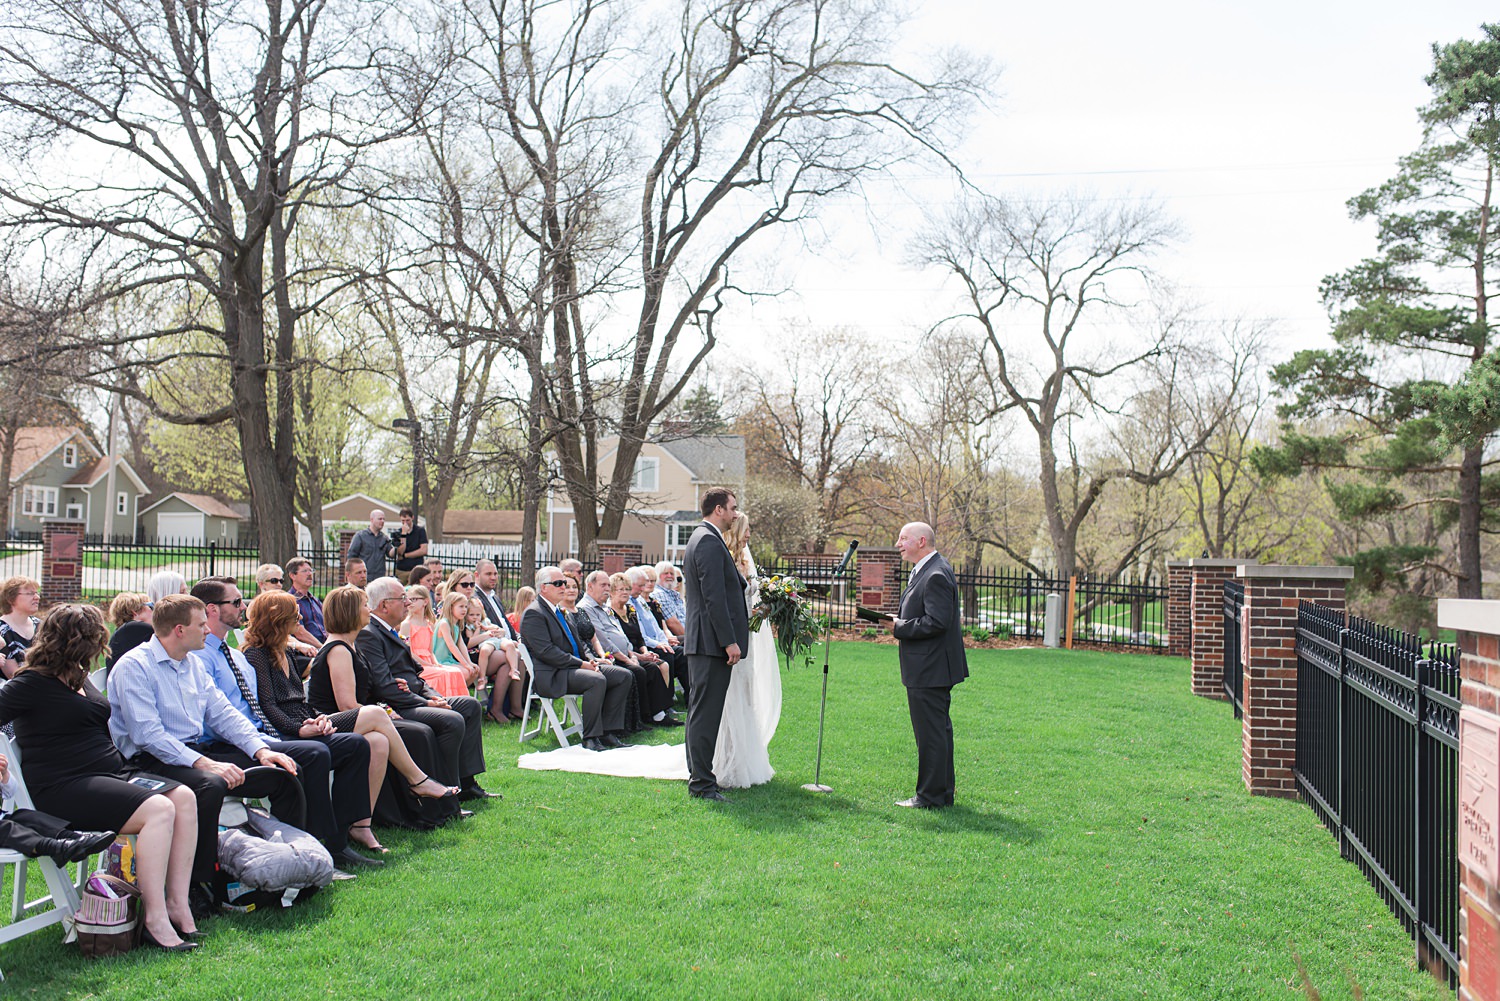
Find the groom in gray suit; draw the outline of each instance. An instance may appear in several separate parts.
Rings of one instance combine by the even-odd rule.
[[[747,585],[725,543],[724,535],[738,512],[736,496],[725,488],[714,488],[704,492],[701,507],[705,522],[691,536],[682,563],[686,610],[685,637],[690,688],[686,730],[686,754],[690,773],[689,792],[694,797],[727,802],[712,771],[717,738],[733,665],[738,662],[749,644],[748,614],[744,594]]]
[[[895,546],[913,567],[892,628],[898,641],[901,678],[907,690],[909,711],[918,751],[917,795],[896,804],[903,807],[935,809],[950,806],[954,803],[954,741],[950,710],[952,688],[968,676],[961,628],[956,579],[950,564],[936,551],[934,530],[925,523],[909,523],[901,529]]]

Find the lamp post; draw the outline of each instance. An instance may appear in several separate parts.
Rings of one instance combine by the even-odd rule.
[[[399,418],[393,421],[392,427],[396,429],[407,430],[411,432],[413,451],[412,474],[412,490],[410,506],[412,511],[414,524],[419,513],[419,487],[421,472],[421,453],[422,425],[420,421],[404,418]]]

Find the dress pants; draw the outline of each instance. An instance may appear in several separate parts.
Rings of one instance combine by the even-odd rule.
[[[918,773],[915,797],[925,805],[948,806],[954,803],[955,782],[953,730],[950,717],[951,687],[936,687],[928,688],[908,687],[907,691],[909,711],[918,752]]]
[[[45,854],[41,846],[42,841],[56,838],[69,830],[67,822],[51,815],[28,809],[19,809],[0,817],[0,848],[15,850],[29,857],[38,857]]]
[[[689,771],[689,793],[701,796],[719,789],[712,768],[723,710],[732,674],[727,658],[688,654],[687,661],[691,685],[688,691],[688,708],[685,733],[686,752]]]
[[[401,718],[425,724],[431,728],[438,742],[439,758],[436,779],[446,785],[461,785],[486,770],[483,747],[482,717],[483,709],[478,701],[470,696],[455,696],[448,699],[449,708],[424,706],[397,710]]]
[[[600,737],[607,731],[619,731],[625,728],[625,707],[628,694],[629,672],[609,669],[602,671],[580,668],[558,672],[566,677],[556,678],[566,683],[562,694],[579,695],[583,720],[583,735],[584,739]]]

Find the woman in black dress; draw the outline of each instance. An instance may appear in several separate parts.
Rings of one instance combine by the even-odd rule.
[[[379,776],[375,772],[376,743],[371,742],[371,783],[375,821],[383,825],[431,827],[457,814],[457,788],[442,785],[428,775],[438,756],[435,736],[427,725],[394,717],[382,706],[370,703],[368,672],[355,647],[355,637],[369,620],[367,599],[363,590],[346,584],[330,591],[323,604],[327,640],[310,664],[303,712],[325,714],[339,732],[354,732],[384,740],[387,749],[380,759],[390,763]],[[285,672],[270,671],[263,680],[257,663],[262,711],[281,692],[283,699],[270,708],[294,716],[302,690],[301,683]],[[406,793],[418,798],[414,803]]]
[[[111,741],[108,729],[110,704],[88,679],[88,668],[107,650],[108,635],[101,613],[94,606],[66,604],[54,607],[37,629],[23,669],[0,690],[0,724],[13,722],[26,773],[26,782],[38,809],[68,821],[75,828],[118,831],[136,835],[137,883],[141,891],[147,941],[173,951],[185,951],[197,945],[183,940],[196,936],[196,926],[188,904],[188,891],[197,838],[196,802],[191,791],[178,783],[130,768]]]

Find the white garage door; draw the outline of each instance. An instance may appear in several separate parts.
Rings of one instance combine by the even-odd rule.
[[[157,533],[159,541],[166,542],[201,545],[205,543],[204,518],[201,513],[163,513],[157,515]]]

